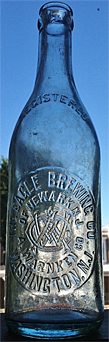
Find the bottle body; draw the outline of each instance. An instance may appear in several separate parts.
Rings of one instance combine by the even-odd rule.
[[[8,206],[7,253],[7,260],[6,265],[7,269],[6,290],[6,320],[9,327],[15,332],[33,337],[48,338],[62,338],[76,335],[80,336],[99,327],[103,318],[102,280],[101,245],[100,214],[100,155],[99,146],[96,134],[90,119],[78,96],[75,86],[70,78],[66,77],[64,72],[65,82],[55,80],[56,74],[51,75],[48,62],[48,69],[46,75],[39,84],[40,72],[34,90],[18,121],[11,140],[9,168],[10,176]],[[60,61],[63,57],[62,40],[66,36],[61,33]],[[56,52],[58,44],[60,37],[54,36]],[[54,39],[49,34],[49,41]]]

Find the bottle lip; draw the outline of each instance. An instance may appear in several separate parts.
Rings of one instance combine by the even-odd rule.
[[[41,15],[42,10],[49,9],[47,8],[52,9],[50,8],[55,9],[56,8],[62,10],[60,9],[64,9],[70,12],[70,15],[73,16],[73,12],[71,7],[65,3],[61,2],[54,1],[52,2],[48,2],[41,6],[41,7],[39,11],[39,15]]]
[[[61,23],[65,25],[71,30],[73,30],[74,25],[72,17],[73,16],[73,12],[70,6],[65,3],[56,1],[52,1],[54,2],[48,2],[43,5],[42,6],[39,11],[39,15],[40,17],[38,21],[38,28],[40,31],[43,27],[47,27],[48,24],[52,24],[57,23],[55,24]]]

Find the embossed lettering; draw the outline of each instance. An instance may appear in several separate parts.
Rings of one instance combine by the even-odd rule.
[[[54,273],[54,263],[52,262],[53,263],[48,262],[47,265],[47,273]]]
[[[40,99],[40,104],[42,104],[42,100],[41,96],[38,96],[39,101]]]
[[[73,110],[76,105],[76,103],[72,100],[70,100],[68,104],[69,107],[70,105]]]
[[[64,259],[65,262],[67,266],[68,267],[72,266],[72,263],[69,259],[67,255]]]
[[[55,263],[57,267],[57,272],[63,271],[62,264],[62,260],[58,260],[60,261],[56,261]]]
[[[63,274],[61,277],[61,278],[66,289],[70,289],[71,287],[71,281],[68,275],[69,274]]]
[[[53,97],[53,100],[56,101],[57,101],[57,97],[60,95],[56,93],[52,93]]]
[[[83,225],[84,223],[85,222],[78,220],[80,219],[76,219],[75,222],[75,224],[77,227]]]
[[[36,275],[36,287],[39,292],[41,287],[41,286],[43,278],[42,276],[38,275]]]
[[[66,99],[68,99],[68,97],[64,95],[61,95],[60,102],[64,103],[65,105],[66,103]]]
[[[59,179],[57,181],[57,188],[63,189],[64,187],[65,182],[67,178],[67,176],[63,174],[60,173],[59,175]]]
[[[73,279],[74,285],[79,285],[80,283],[80,278],[76,271],[75,270],[74,268],[73,270],[69,272],[69,276],[70,274],[72,281]]]
[[[33,109],[35,107],[38,105],[38,104],[36,100],[33,100],[31,104]]]
[[[31,290],[36,290],[36,275],[33,273],[31,278],[30,279],[28,286],[28,288],[33,289]]]
[[[35,191],[39,190],[40,188],[41,190],[41,185],[37,185],[39,184],[38,181],[38,177],[36,173],[35,175],[31,176],[31,178]]]
[[[71,197],[67,197],[66,201],[65,199],[64,205],[66,208],[70,208],[71,210],[71,206],[75,203],[73,199]]]
[[[71,191],[72,191],[72,188],[69,186],[72,185],[77,181],[72,177],[71,177],[68,182],[65,188],[66,191],[67,189]]]
[[[26,276],[25,278],[25,275],[27,272],[26,266],[24,264],[20,264],[16,271],[16,274],[18,278],[20,278],[21,281],[25,280],[26,282],[27,278]]]
[[[46,202],[48,199],[48,191],[43,191],[40,193],[38,193],[38,196],[41,203],[44,201]]]
[[[87,228],[90,230],[94,229],[94,221],[89,221],[87,224]]]
[[[89,231],[87,234],[87,238],[90,239],[95,239],[95,231]]]
[[[55,172],[48,172],[48,187],[55,187]]]
[[[64,193],[60,193],[57,199],[57,203],[63,204],[64,202],[64,198],[65,200],[66,196]]]
[[[67,264],[67,267],[73,266],[72,265],[78,258],[73,252],[71,253],[69,253],[68,256],[65,257],[63,261]],[[69,261],[69,259],[70,259],[70,260]]]
[[[75,217],[81,213],[81,212],[78,206],[76,207],[73,209],[72,208],[72,213],[74,217]]]
[[[44,270],[45,263],[43,261],[39,261],[37,267],[37,271],[39,272],[43,272]]]
[[[87,224],[87,229],[91,230],[87,233],[88,240],[89,239],[95,239],[96,231],[96,230],[95,226],[94,221],[89,221]]]
[[[88,265],[81,259],[77,265],[86,275],[89,270],[90,266]]]
[[[85,255],[88,257],[88,261],[89,267],[91,266],[93,259],[92,255],[87,251],[85,251],[84,254]]]
[[[79,182],[78,182],[72,192],[73,192],[73,196],[74,194],[76,198],[80,198],[82,196],[87,193],[86,189],[84,188],[83,187]]]
[[[83,245],[84,239],[81,237],[77,237],[76,239],[75,248],[76,250],[81,251],[83,249]]]
[[[43,94],[43,102],[49,102],[50,100],[50,94],[46,93],[48,94]]]
[[[17,196],[14,197],[14,198],[18,204],[19,207],[21,207],[23,203],[23,199],[21,197]]]
[[[73,261],[71,262],[75,262],[78,258],[76,254],[72,252],[69,254],[68,253],[68,257]]]
[[[86,197],[81,199],[80,202],[81,205],[84,209],[86,207],[87,203],[90,203],[91,201],[90,195],[88,193]]]
[[[84,212],[86,216],[91,213],[94,212],[94,207],[92,203],[91,204],[84,208]]]
[[[44,280],[43,291],[49,293],[50,293],[50,279],[49,278],[45,278]]]
[[[13,205],[11,212],[9,226],[10,242],[13,233],[13,238],[10,244],[10,263],[13,274],[18,282],[27,289],[37,295],[45,295],[56,293],[60,296],[66,293],[73,293],[72,291],[84,284],[88,280],[91,275],[94,260],[95,242],[95,233],[96,231],[93,212],[94,208],[94,198],[88,188],[82,180],[77,176],[60,168],[54,168],[46,167],[33,172],[33,171],[26,175],[20,182],[16,192],[13,197]],[[49,103],[50,98],[50,94],[44,94],[44,97],[38,100]],[[52,97],[53,101],[59,101],[58,94],[53,93]],[[65,103],[68,99],[62,95],[61,100]],[[13,251],[16,245],[17,242],[17,248]],[[44,178],[44,188],[42,187]],[[71,102],[70,105],[74,106]],[[35,102],[32,104],[35,106]]]
[[[61,103],[67,105],[77,113],[83,120],[87,120],[88,116],[87,117],[87,113],[84,113],[81,107],[77,107],[76,102],[73,100],[68,98],[68,96],[64,95],[65,94],[60,95],[56,93],[48,94],[50,93],[46,93],[41,95],[40,95],[35,99],[33,99],[29,106],[25,105],[24,116],[29,113],[32,109],[41,104],[43,103],[41,102],[47,103],[52,100],[55,102],[58,100]],[[60,51],[61,56],[63,53],[63,51]]]
[[[52,278],[53,283],[54,282],[57,292],[60,292],[60,288],[59,284],[60,278],[59,277],[56,277]]]
[[[27,221],[27,217],[28,218],[24,210],[23,210],[20,216],[19,222],[21,225],[25,225]]]
[[[31,193],[26,183],[27,182],[23,182],[23,183],[18,189],[18,190],[23,197],[23,199],[24,199],[30,196],[31,194]]]
[[[32,211],[32,208],[33,210],[36,206],[36,201],[35,203],[34,198],[31,199],[27,202],[26,207],[30,210],[28,211]]]
[[[22,282],[24,283],[22,284],[27,284],[29,280],[30,276],[31,278],[32,272],[33,271],[29,271],[31,270],[25,268],[25,265],[22,264],[23,267],[24,265],[24,270],[22,270],[22,274],[19,273],[19,269],[17,272],[17,274]]]
[[[55,202],[55,191],[52,191],[50,194],[48,201],[51,201]]]

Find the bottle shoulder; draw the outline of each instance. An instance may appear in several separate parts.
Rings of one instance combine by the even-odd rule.
[[[72,98],[69,93],[50,92],[48,91],[43,94],[39,93],[37,96],[33,93],[23,110],[19,118],[14,131],[13,134],[10,146],[9,158],[14,167],[17,172],[18,179],[22,178],[24,174],[35,170],[41,167],[47,167],[51,166],[56,167],[61,167],[77,174],[81,179],[85,179],[87,184],[91,185],[93,181],[92,176],[95,168],[97,177],[98,177],[100,162],[100,151],[97,136],[92,123],[88,114],[80,102],[76,102],[76,98]]]
[[[55,163],[60,166],[61,160],[62,157],[62,164],[68,162],[68,168],[71,163],[71,156],[75,159],[77,164],[77,155],[79,159],[81,155],[96,155],[94,154],[100,155],[99,143],[94,127],[88,114],[84,106],[82,106],[81,102],[77,101],[68,94],[62,93],[56,92],[45,92],[42,96],[40,92],[36,97],[33,93],[23,110],[19,118],[12,136],[10,147],[10,158],[14,158],[12,156],[16,154],[18,159],[19,152],[23,154],[40,155],[47,156],[47,160],[49,160],[50,164]],[[86,156],[84,160],[85,160],[88,158]],[[40,163],[40,157],[39,159],[39,165]]]
[[[55,90],[56,91],[50,91],[50,89],[46,89],[48,90],[44,92],[38,91],[37,93],[33,92],[26,104],[20,115],[13,133],[12,140],[16,138],[17,135],[22,134],[30,128],[31,133],[38,127],[42,128],[44,133],[45,121],[47,129],[51,126],[52,130],[57,128],[64,123],[64,129],[68,128],[74,132],[74,130],[78,136],[80,130],[83,135],[85,132],[84,139],[88,136],[92,136],[98,146],[99,145],[97,135],[90,117],[77,92],[73,93],[73,97],[71,92],[67,92]]]

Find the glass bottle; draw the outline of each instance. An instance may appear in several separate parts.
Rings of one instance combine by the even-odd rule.
[[[6,280],[6,321],[9,328],[16,333],[30,337],[49,338],[63,338],[81,336],[94,331],[101,325],[103,318],[102,265],[101,248],[100,197],[100,150],[96,133],[90,118],[78,94],[72,74],[72,64],[71,33],[73,28],[72,9],[66,4],[55,2],[44,4],[40,9],[38,22],[39,34],[39,46],[37,75],[33,91],[17,122],[11,141],[9,155],[9,189],[7,223]]]

